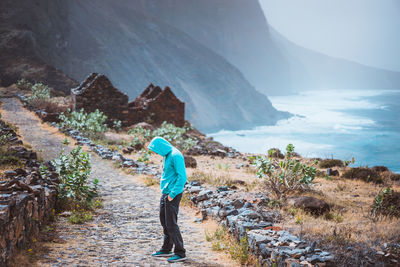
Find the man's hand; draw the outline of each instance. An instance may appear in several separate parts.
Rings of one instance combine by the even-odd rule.
[[[170,195],[168,195],[168,201],[172,201],[174,199],[170,197]]]

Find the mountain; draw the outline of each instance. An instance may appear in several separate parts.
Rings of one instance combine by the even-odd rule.
[[[342,59],[330,57],[295,45],[279,34],[269,25],[258,0],[163,0],[137,0],[134,6],[137,10],[150,16],[154,16],[181,30],[222,56],[238,68],[256,89],[268,95],[289,93],[304,90],[337,89],[400,89],[400,72],[391,71],[370,67]]]
[[[155,14],[151,16],[134,8],[141,1],[83,0],[43,0],[39,1],[3,0],[0,4],[1,16],[0,37],[13,35],[14,40],[2,43],[0,51],[12,51],[12,54],[24,58],[30,56],[32,62],[54,67],[76,80],[82,80],[91,72],[105,73],[116,87],[127,93],[132,100],[151,83],[162,86],[169,86],[180,99],[186,102],[187,117],[195,126],[204,131],[215,131],[221,129],[241,129],[259,125],[272,124],[288,115],[273,108],[267,97],[255,90],[238,69],[217,53],[182,31],[162,21]],[[71,87],[65,82],[61,84],[50,84],[58,89],[67,91]],[[31,69],[30,62],[20,63],[10,62],[21,68]],[[28,35],[23,43],[18,41],[21,35]],[[9,67],[0,63],[0,69],[5,70]],[[29,51],[24,50],[24,43],[29,47]],[[7,80],[15,79],[15,76],[8,76]]]

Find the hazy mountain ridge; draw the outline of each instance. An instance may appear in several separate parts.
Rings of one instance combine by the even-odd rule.
[[[198,41],[220,54],[241,70],[247,79],[260,91],[267,95],[287,93],[302,90],[337,89],[400,89],[400,72],[391,71],[370,67],[343,59],[330,57],[298,46],[292,43],[269,26],[258,0],[204,0],[200,1],[192,0],[168,0],[164,1],[152,0],[137,0],[141,3],[134,6],[138,10],[157,17],[182,30]]]
[[[30,10],[31,16],[21,22],[29,29],[35,40],[34,52],[48,63],[60,69],[77,80],[81,80],[91,72],[105,73],[112,81],[116,87],[127,93],[132,98],[136,97],[150,82],[163,86],[169,85],[179,98],[187,103],[187,118],[202,130],[213,131],[224,128],[229,129],[249,128],[255,125],[270,124],[286,116],[286,113],[277,112],[272,106],[267,97],[257,92],[236,68],[220,56],[179,30],[156,19],[112,1],[78,1],[46,0],[27,6],[21,1],[13,2],[13,9]],[[29,23],[35,20],[36,24]],[[133,5],[136,1],[130,1]]]

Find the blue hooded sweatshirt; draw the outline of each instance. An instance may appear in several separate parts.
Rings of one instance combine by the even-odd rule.
[[[162,194],[169,194],[170,198],[175,198],[175,196],[183,192],[184,186],[187,180],[184,158],[182,154],[178,149],[171,145],[168,141],[161,137],[154,137],[147,148],[158,154],[164,157],[164,162],[163,171],[160,183],[160,186]]]

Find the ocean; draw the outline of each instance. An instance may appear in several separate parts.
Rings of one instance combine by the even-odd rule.
[[[219,132],[210,134],[215,140],[232,147],[242,152],[259,153],[266,153],[269,148],[275,147],[284,151],[287,144],[292,143],[295,147],[295,151],[306,157],[335,158],[349,161],[354,156],[356,163],[350,166],[369,166],[384,165],[394,172],[400,173],[400,91],[390,90],[326,90],[322,91],[309,91],[293,95],[269,97],[275,109],[291,112],[294,116],[288,119],[279,121],[275,126],[262,126],[249,130],[229,131],[223,130]]]

